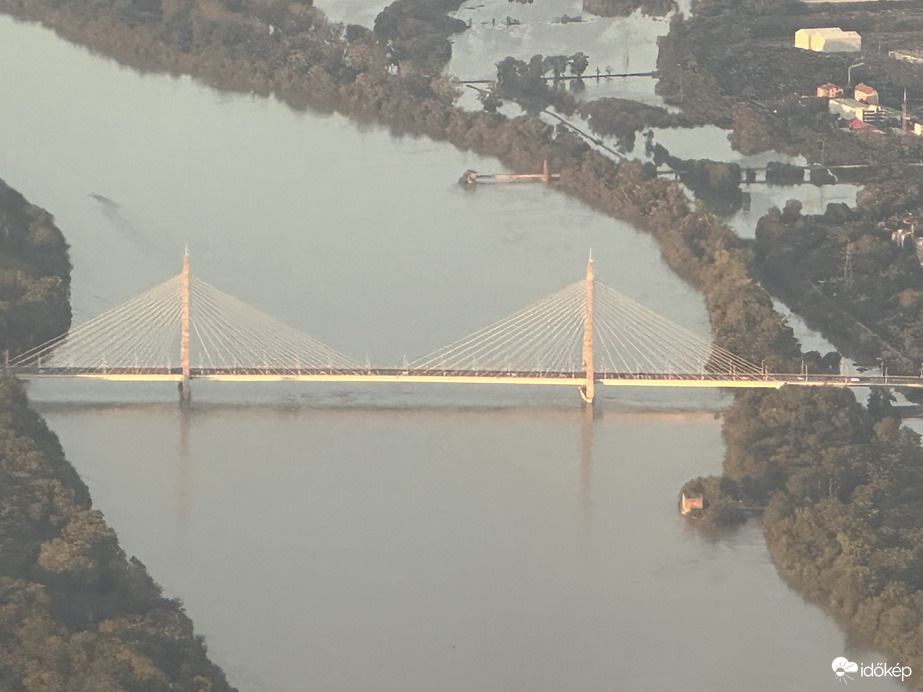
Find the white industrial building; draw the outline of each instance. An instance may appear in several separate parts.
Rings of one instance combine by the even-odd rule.
[[[818,52],[857,52],[861,50],[861,36],[855,31],[845,31],[836,27],[827,27],[825,28],[810,28],[800,29],[795,32],[795,47]]]
[[[869,104],[861,102],[848,98],[830,98],[828,104],[828,111],[846,120],[857,119],[867,123],[869,114],[879,112],[883,109],[877,104]]]

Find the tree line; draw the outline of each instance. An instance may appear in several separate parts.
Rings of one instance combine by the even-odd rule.
[[[101,690],[150,690],[231,691],[223,673],[207,659],[204,645],[178,602],[164,598],[140,561],[127,558],[101,514],[93,509],[88,489],[65,457],[56,437],[28,404],[22,382],[0,376],[0,689],[21,692],[40,689],[50,692],[97,692]],[[67,331],[71,316],[69,300],[70,265],[67,243],[48,212],[30,203],[0,180],[0,347],[14,354]]]
[[[705,510],[705,525],[728,528],[746,520],[754,508],[762,509],[762,523],[771,557],[781,576],[794,588],[835,616],[848,630],[895,661],[923,671],[923,652],[919,645],[923,624],[923,456],[920,436],[902,425],[887,390],[873,389],[866,407],[861,406],[850,391],[842,389],[785,387],[778,391],[739,393],[725,415],[724,435],[726,451],[722,476],[693,479],[684,486],[684,493],[703,492],[710,506]],[[923,690],[923,679],[915,675],[908,683]]]
[[[66,332],[70,325],[71,315],[69,297],[71,267],[68,256],[68,247],[60,230],[55,226],[53,218],[49,213],[29,203],[17,192],[0,180],[0,355],[16,353]]]

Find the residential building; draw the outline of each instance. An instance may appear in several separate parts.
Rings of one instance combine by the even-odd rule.
[[[863,83],[859,83],[854,90],[854,100],[870,104],[879,104],[879,97],[876,89]]]
[[[844,90],[833,83],[828,82],[817,87],[816,92],[816,96],[819,97],[835,98],[843,96]]]

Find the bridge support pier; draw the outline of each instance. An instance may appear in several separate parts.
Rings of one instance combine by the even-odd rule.
[[[187,406],[191,401],[191,386],[189,378],[184,377],[182,381],[181,380],[178,386],[180,401],[181,406]]]
[[[595,396],[593,397],[588,396],[586,386],[582,384],[578,389],[581,399],[581,401],[584,407],[589,409],[595,412]]]

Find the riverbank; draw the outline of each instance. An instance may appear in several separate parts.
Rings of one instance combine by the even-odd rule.
[[[232,690],[221,671],[207,659],[205,646],[177,601],[164,598],[141,562],[124,554],[115,534],[98,511],[93,510],[89,490],[65,458],[58,440],[28,403],[23,383],[4,377],[0,381],[0,583],[0,688],[7,690],[43,690],[49,692],[95,692],[108,689],[176,689],[218,692]],[[21,195],[0,181],[0,279],[4,299],[0,304],[2,345],[13,352],[34,346],[67,330],[70,323],[69,287],[70,265],[65,239],[48,212],[28,203]]]
[[[856,639],[885,653],[892,662],[908,665],[917,673],[904,683],[923,690],[923,656],[918,641],[923,622],[923,582],[921,578],[923,516],[918,499],[923,491],[923,453],[920,436],[903,426],[887,394],[874,390],[866,408],[857,403],[850,391],[830,389],[804,390],[785,388],[777,392],[740,393],[726,413],[723,433],[727,449],[722,477],[694,479],[684,486],[685,493],[705,492],[714,505],[705,511],[705,523],[730,527],[746,519],[745,507],[765,508],[761,520],[772,560],[783,579],[797,591],[832,614]]]
[[[0,687],[6,690],[44,690],[50,692],[96,692],[109,689],[180,689],[195,692],[232,691],[220,669],[208,660],[203,639],[194,635],[193,626],[178,601],[164,598],[140,561],[123,554],[115,534],[98,511],[93,510],[89,490],[66,459],[56,437],[28,404],[22,383],[11,379],[0,380],[0,502],[4,509],[0,521]]]
[[[70,325],[71,313],[69,301],[71,268],[64,237],[48,212],[27,202],[20,194],[0,180],[0,353],[13,354],[66,332]]]
[[[897,40],[916,20],[903,9],[871,16],[866,10],[825,5],[821,17],[802,7],[786,15],[781,4],[702,2],[696,17],[678,24],[661,45],[662,94],[693,114],[734,129],[736,145],[746,152],[777,148],[825,162],[872,161],[877,165],[877,176],[858,194],[856,210],[833,204],[823,216],[803,216],[796,201],[760,220],[756,236],[754,269],[764,284],[850,357],[896,372],[918,373],[921,356],[918,344],[920,269],[915,257],[892,241],[891,233],[919,214],[921,200],[919,175],[899,163],[920,156],[920,138],[897,135],[865,137],[834,130],[831,119],[809,102],[791,101],[790,93],[809,93],[822,81],[842,82],[842,73],[855,58],[810,55],[789,46],[796,27],[837,25],[862,30],[866,42]],[[923,664],[918,641],[923,615],[919,560],[923,522],[915,500],[923,490],[920,437],[901,425],[885,394],[875,391],[865,409],[848,392],[782,392],[738,395],[723,428],[727,449],[722,476],[690,481],[684,490],[710,493],[714,505],[707,521],[730,526],[746,518],[745,507],[765,507],[762,519],[769,552],[781,576],[795,589],[830,612],[856,637],[919,671]],[[864,55],[885,93],[920,78],[905,67]],[[775,54],[773,75],[760,71]],[[906,24],[898,29],[892,19],[900,14]],[[923,689],[919,675],[908,684]]]

